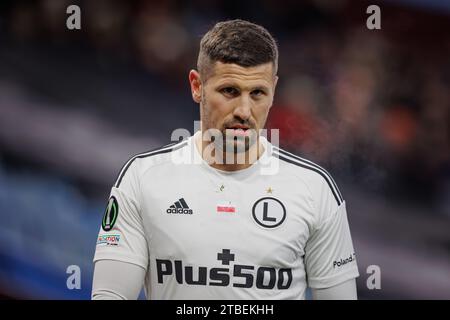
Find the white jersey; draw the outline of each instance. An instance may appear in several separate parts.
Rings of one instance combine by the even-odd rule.
[[[261,137],[265,150],[260,159],[247,169],[229,172],[214,169],[203,160],[195,144],[194,136],[184,141],[132,157],[122,169],[112,190],[98,238],[94,261],[105,259],[122,261],[138,265],[146,270],[144,289],[148,299],[304,299],[306,287],[327,288],[359,276],[349,228],[344,200],[331,176],[319,166],[276,147]],[[262,169],[269,167],[275,168],[269,174]]]

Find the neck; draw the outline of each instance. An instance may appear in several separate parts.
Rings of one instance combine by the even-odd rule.
[[[214,147],[214,143],[202,140],[203,134],[197,136],[195,142],[196,146],[200,153],[202,158],[211,166],[214,168],[225,171],[235,171],[245,169],[254,164],[263,154],[265,149],[258,136],[257,140],[244,154],[233,152],[233,154],[229,154],[225,151],[217,151],[221,153],[216,156],[216,150]]]

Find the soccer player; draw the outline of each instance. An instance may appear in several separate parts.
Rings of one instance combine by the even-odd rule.
[[[260,135],[272,104],[277,81],[278,51],[276,43],[268,31],[261,26],[242,20],[219,22],[201,39],[197,70],[190,70],[189,79],[193,98],[200,106],[201,130],[183,141],[132,157],[122,168],[113,186],[99,233],[94,260],[95,264],[92,299],[136,299],[143,285],[147,299],[304,299],[306,287],[311,287],[313,299],[357,299],[355,278],[359,276],[346,213],[346,204],[335,182],[328,172],[316,164],[279,148]]]

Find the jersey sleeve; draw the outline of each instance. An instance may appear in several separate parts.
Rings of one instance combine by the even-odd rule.
[[[144,282],[145,274],[145,270],[137,265],[120,261],[108,260],[101,260],[95,263],[92,285],[92,291],[91,296],[92,300],[136,300],[138,297]]]
[[[339,192],[337,188],[333,190],[325,185],[322,190],[317,207],[318,211],[318,217],[315,228],[312,231],[305,247],[305,265],[308,283],[309,287],[319,289],[332,287],[350,279],[357,278],[359,274],[348,221],[347,217],[346,202],[335,195]]]
[[[143,223],[140,211],[140,193],[136,163],[132,163],[119,177],[115,184],[112,188],[101,223],[100,229],[98,234],[96,248],[94,258],[94,262],[100,260],[114,260],[132,263],[147,269],[148,263],[148,248],[144,230]]]

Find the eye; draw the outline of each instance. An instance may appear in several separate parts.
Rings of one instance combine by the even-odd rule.
[[[264,91],[260,89],[255,89],[257,90],[254,90],[250,93],[254,96],[258,97],[264,95],[265,93]]]
[[[232,87],[225,87],[220,90],[220,92],[226,95],[227,96],[233,97],[238,95],[239,91],[236,88]]]

